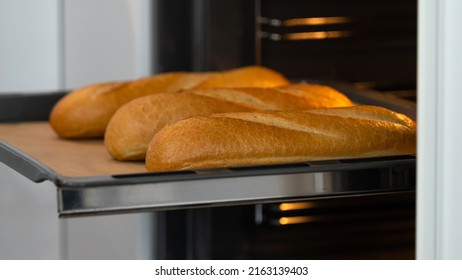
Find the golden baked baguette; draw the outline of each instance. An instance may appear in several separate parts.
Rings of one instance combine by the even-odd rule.
[[[283,75],[267,68],[256,66],[248,66],[227,71],[195,73],[191,72],[176,72],[160,74],[131,81],[95,84],[78,89],[63,97],[55,106],[50,115],[50,123],[55,132],[62,138],[79,138],[102,137],[108,122],[112,116],[120,106],[136,98],[148,95],[166,92],[176,92],[195,88],[228,87],[268,87],[284,85],[290,83]]]
[[[347,106],[351,106],[352,102],[343,94],[328,86],[307,84],[308,85],[291,85],[273,88],[196,89],[179,93],[167,93],[152,95],[136,99],[122,106],[110,120],[105,133],[105,144],[108,151],[117,160],[144,160],[149,143],[154,135],[165,126],[188,117],[200,115],[207,115],[215,113],[238,112],[261,110],[295,110]]]
[[[298,111],[270,111],[231,113],[192,117],[175,123],[157,133],[150,144],[146,158],[146,167],[148,171],[160,171],[268,164],[277,164],[318,160],[415,154],[416,150],[416,125],[410,118],[380,107],[370,106],[353,106],[349,107]]]

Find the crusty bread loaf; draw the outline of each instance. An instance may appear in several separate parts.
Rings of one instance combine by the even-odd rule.
[[[107,127],[105,135],[105,144],[108,151],[116,160],[144,160],[149,143],[154,135],[165,126],[188,117],[199,115],[207,115],[215,113],[255,111],[256,110],[297,110],[346,106],[352,106],[351,101],[343,94],[328,86],[305,84],[307,85],[291,85],[274,88],[197,89],[178,93],[165,93],[148,96],[136,99],[124,105],[114,114]]]
[[[79,138],[102,137],[107,124],[112,116],[120,106],[132,100],[143,96],[165,92],[176,92],[195,88],[228,87],[268,87],[284,85],[289,83],[287,79],[273,70],[257,66],[248,66],[227,71],[198,73],[180,72],[165,73],[132,81],[96,84],[77,89],[60,100],[53,109],[50,116],[50,124],[58,135],[65,138]]]
[[[350,107],[299,111],[267,111],[217,114],[210,116],[196,116],[174,123],[157,133],[150,144],[146,158],[146,168],[150,171],[160,171],[268,164],[275,164],[318,160],[415,154],[416,150],[416,125],[412,120],[405,116],[380,107],[370,106],[354,106]]]

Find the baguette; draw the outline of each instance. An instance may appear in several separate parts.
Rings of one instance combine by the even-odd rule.
[[[351,101],[344,95],[332,88],[320,85],[290,85],[276,88],[251,88],[229,89],[202,89],[192,90],[181,93],[166,93],[148,96],[136,99],[124,105],[114,114],[107,127],[104,141],[108,151],[116,160],[144,160],[149,143],[154,135],[164,127],[172,123],[192,116],[231,112],[243,112],[261,110],[297,110],[332,107],[351,106]]]
[[[103,83],[87,86],[76,90],[67,95],[58,102],[51,112],[49,120],[52,127],[59,136],[65,138],[91,138],[103,136],[108,122],[117,109],[129,101],[143,96],[165,92],[176,92],[196,88],[229,87],[270,87],[288,84],[288,80],[280,74],[267,68],[256,66],[248,66],[227,71],[219,72],[208,72],[198,73],[180,72],[164,73],[132,81]]]
[[[370,106],[353,106],[351,107],[323,109],[300,111],[270,111],[231,113],[192,117],[175,123],[165,128],[155,135],[149,146],[146,158],[146,167],[148,171],[161,171],[269,164],[276,164],[320,160],[416,154],[416,125],[410,118],[380,107]]]

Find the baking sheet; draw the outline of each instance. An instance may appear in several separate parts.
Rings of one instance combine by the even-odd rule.
[[[0,133],[0,140],[18,149],[18,157],[30,156],[41,169],[44,165],[59,177],[88,177],[146,173],[144,162],[123,162],[114,160],[106,150],[102,139],[86,140],[67,140],[59,138],[46,120],[53,103],[64,95],[63,91],[55,94],[27,95],[13,95],[9,97],[1,97],[0,102],[5,110],[0,111]],[[317,83],[329,85],[344,93],[356,103],[368,104],[382,106],[407,115],[415,120],[415,105],[405,101],[371,91],[359,90],[348,83],[341,83],[333,81],[329,82],[325,81],[321,82],[317,81]],[[41,121],[30,121],[26,113],[31,111],[31,104],[41,104],[40,108],[35,108],[36,113],[34,117],[40,116]],[[7,112],[21,112],[12,116]]]
[[[23,123],[16,123],[0,124],[0,139],[8,143],[22,152],[51,169],[58,174],[65,177],[78,177],[103,176],[121,174],[143,173],[147,171],[144,166],[144,162],[123,162],[114,160],[105,149],[103,140],[65,140],[58,137],[54,132],[48,122],[27,122]]]
[[[55,134],[47,121],[51,102],[63,94],[50,94],[0,97],[0,103],[5,110],[0,110],[0,161],[35,182],[52,181],[57,187],[58,211],[60,217],[107,214],[202,207],[209,207],[317,199],[329,197],[364,195],[375,195],[383,193],[413,191],[415,187],[415,156],[308,162],[289,164],[226,168],[205,170],[164,172],[160,173],[146,172],[143,162],[122,162],[112,159],[104,147],[103,140],[62,140]],[[387,103],[374,93],[360,93],[347,85],[340,89],[356,102],[379,105]],[[386,107],[405,113],[414,113],[413,107],[391,100]],[[36,107],[33,116],[24,115],[32,104],[43,104],[49,105]],[[9,112],[23,112],[16,114],[5,114]]]

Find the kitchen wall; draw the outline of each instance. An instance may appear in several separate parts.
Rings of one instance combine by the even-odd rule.
[[[34,93],[76,88],[83,85],[101,81],[130,79],[148,75],[154,70],[151,66],[151,37],[150,10],[154,4],[147,0],[0,0],[0,94],[18,93],[23,92]],[[0,163],[0,259],[143,259],[152,257],[151,229],[153,214],[134,214],[66,219],[58,219],[56,200],[56,187],[49,182],[34,184],[4,165]]]

